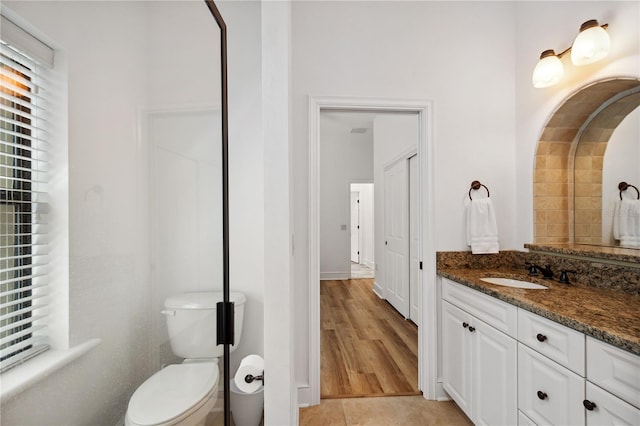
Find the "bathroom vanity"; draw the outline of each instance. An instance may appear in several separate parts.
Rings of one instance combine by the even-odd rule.
[[[576,284],[569,285],[527,276],[526,269],[449,267],[439,265],[441,308],[442,376],[444,389],[475,424],[561,425],[640,424],[640,297],[626,293]],[[492,275],[544,284],[548,289],[527,289],[498,286],[480,280]]]

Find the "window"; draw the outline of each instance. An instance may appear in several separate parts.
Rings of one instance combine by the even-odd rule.
[[[48,145],[46,128],[47,82],[41,72],[42,62],[28,43],[41,43],[2,16],[2,37],[0,45],[0,373],[48,349],[47,328],[47,295],[48,273],[47,221]],[[23,51],[20,45],[27,46]]]

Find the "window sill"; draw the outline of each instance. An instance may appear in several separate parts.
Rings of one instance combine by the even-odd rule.
[[[89,352],[101,343],[101,339],[96,338],[87,341],[68,350],[50,350],[29,360],[22,365],[13,368],[0,376],[0,399],[3,404],[20,393],[39,381]]]

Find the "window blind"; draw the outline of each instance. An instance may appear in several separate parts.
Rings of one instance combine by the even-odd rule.
[[[48,150],[46,125],[47,81],[33,55],[25,55],[16,49],[15,42],[10,45],[5,41],[5,28],[0,48],[0,373],[48,349],[47,328],[48,256],[47,215]]]

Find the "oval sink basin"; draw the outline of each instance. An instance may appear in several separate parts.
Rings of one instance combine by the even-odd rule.
[[[547,289],[548,287],[538,284],[520,280],[508,278],[495,278],[492,277],[488,278],[481,278],[481,281],[497,285],[517,288],[530,289]]]

